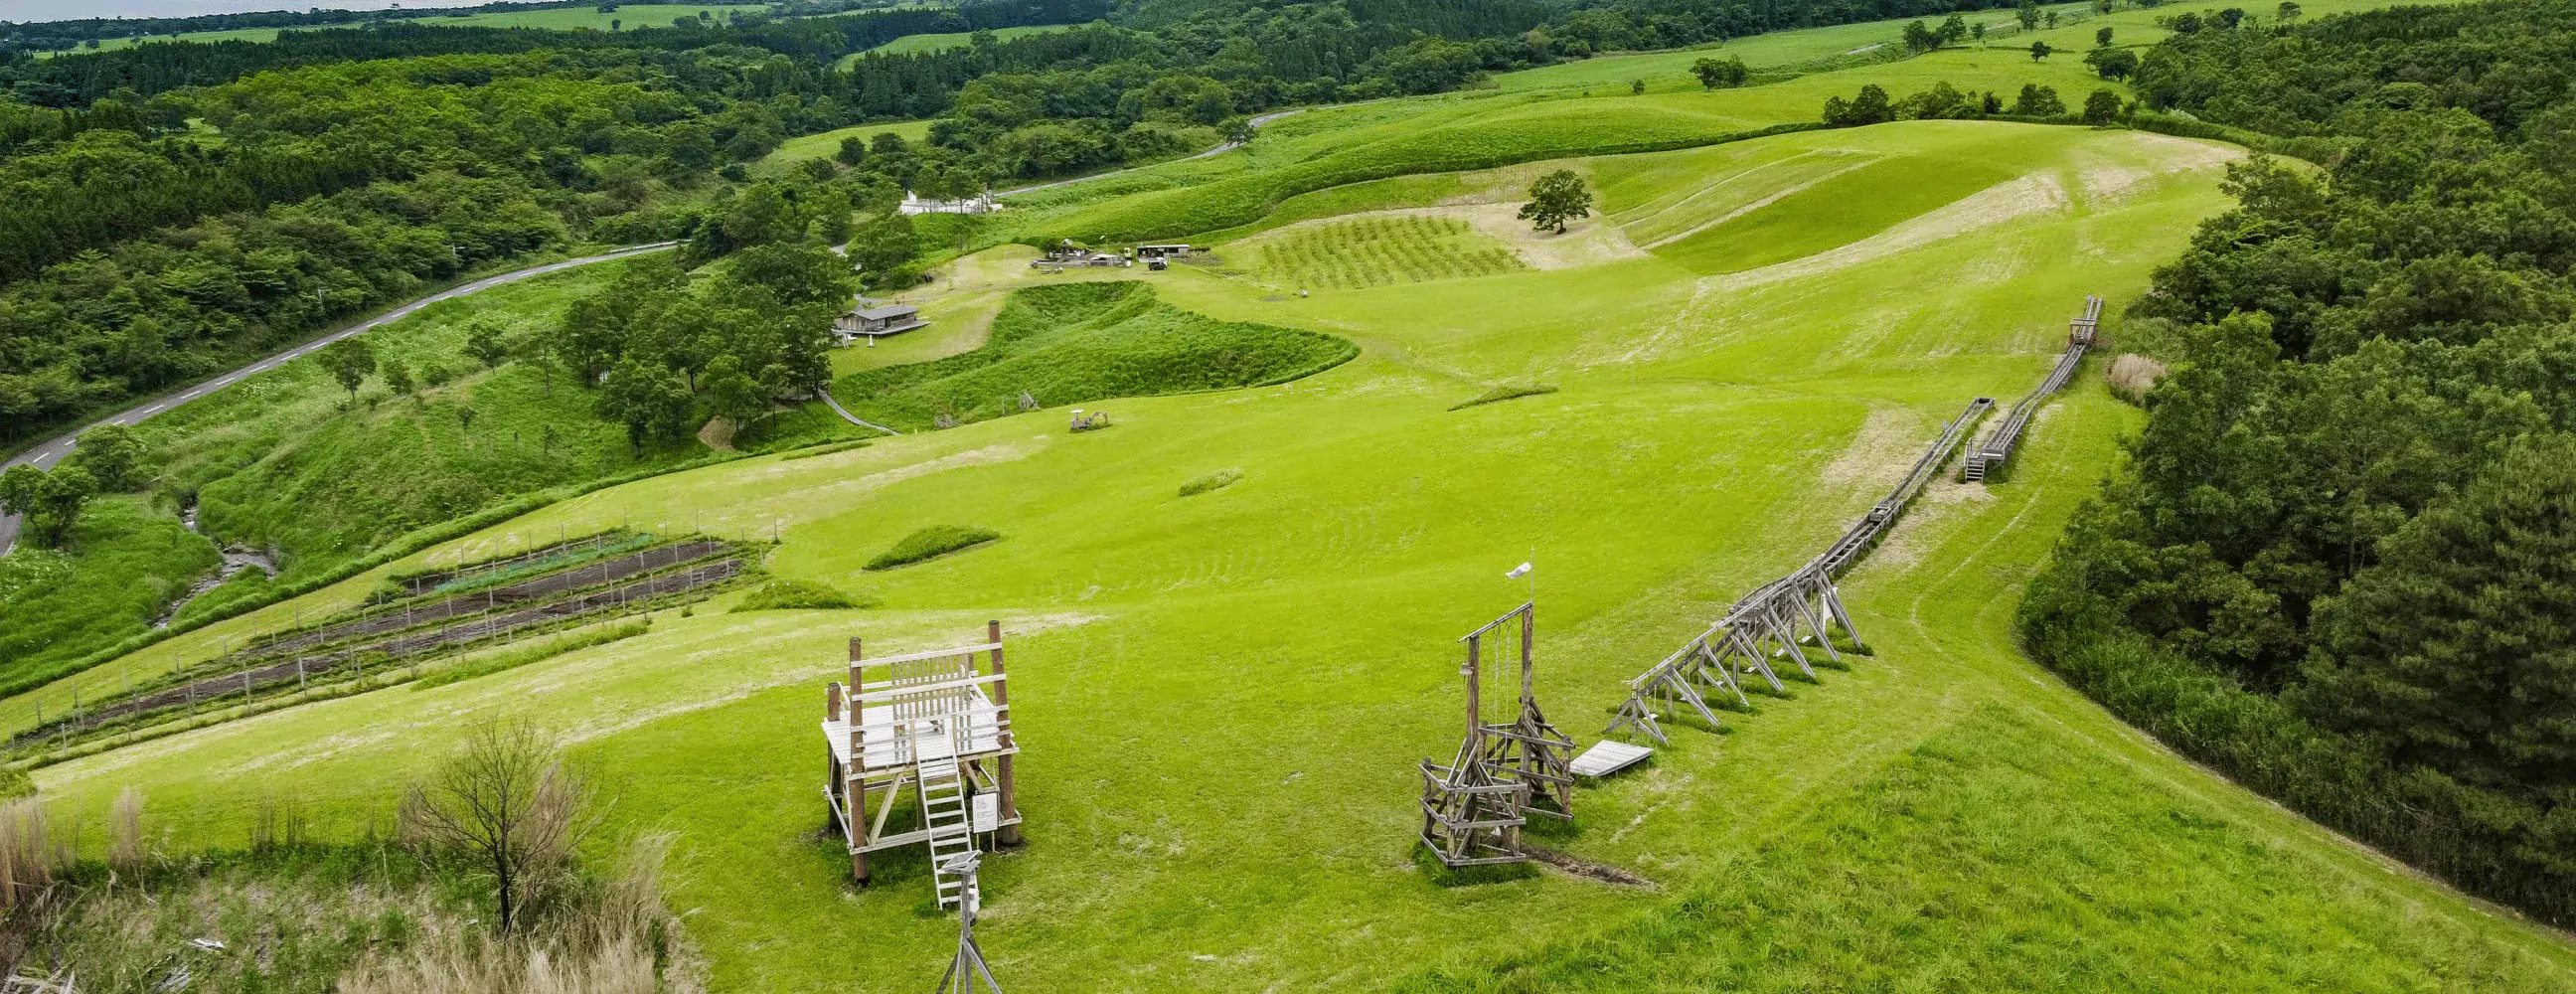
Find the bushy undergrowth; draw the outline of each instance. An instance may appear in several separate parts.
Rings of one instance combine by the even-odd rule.
[[[363,837],[343,841],[313,838],[299,801],[272,797],[260,801],[243,846],[191,835],[193,824],[155,825],[139,791],[124,790],[108,819],[105,859],[85,858],[66,843],[75,838],[32,801],[0,806],[0,852],[13,886],[0,887],[0,967],[39,976],[77,974],[81,991],[120,994],[183,990],[213,994],[276,992],[364,994],[650,994],[698,990],[696,971],[661,895],[671,836],[648,833],[629,838],[616,859],[586,864],[575,849],[596,823],[592,795],[555,754],[530,752],[479,764],[452,761],[406,801],[392,826],[372,817]],[[468,782],[493,811],[510,810],[514,887],[494,888],[493,864],[460,835],[441,833],[423,813],[449,787]]]
[[[125,638],[148,632],[152,621],[197,578],[220,566],[221,558],[211,540],[188,531],[176,516],[135,495],[91,500],[65,553],[28,547],[0,559],[0,680],[49,670]]]
[[[1313,374],[1356,356],[1357,345],[1334,336],[1257,324],[1220,321],[1160,303],[1144,283],[1112,282],[1050,285],[1016,291],[995,319],[987,345],[970,352],[928,362],[861,371],[835,382],[834,395],[863,419],[903,429],[918,430],[1003,416],[1025,410],[1029,401],[1046,408],[1116,397],[1145,396],[1277,383]]]
[[[752,591],[729,610],[734,613],[771,610],[822,609],[848,609],[874,607],[881,603],[872,597],[852,595],[824,584],[784,579],[775,579]]]
[[[892,547],[870,560],[864,567],[869,570],[884,570],[924,560],[999,539],[1000,533],[989,528],[948,525],[938,525],[920,529],[906,536]]]

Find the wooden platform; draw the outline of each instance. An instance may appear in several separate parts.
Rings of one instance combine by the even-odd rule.
[[[916,761],[911,739],[898,732],[894,705],[862,707],[856,736],[847,719],[828,719],[819,724],[835,759],[846,768],[869,774],[909,767]],[[966,759],[1002,754],[1000,711],[979,687],[968,687],[965,692],[970,702],[964,712],[952,719],[963,724],[948,735],[927,737],[919,759],[957,758]]]
[[[1612,740],[1602,740],[1572,760],[1571,769],[1578,777],[1605,777],[1640,761],[1653,754],[1653,749]]]

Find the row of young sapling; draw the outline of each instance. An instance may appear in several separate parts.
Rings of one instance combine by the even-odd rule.
[[[220,707],[252,706],[263,692],[275,698],[357,690],[416,678],[430,661],[604,619],[704,600],[739,578],[756,562],[755,548],[699,536],[665,539],[619,529],[469,566],[390,577],[365,606],[246,641],[217,658],[142,681],[127,682],[110,696],[85,702],[77,694],[49,715],[41,699],[33,703],[34,721],[6,744],[20,755],[60,748]]]

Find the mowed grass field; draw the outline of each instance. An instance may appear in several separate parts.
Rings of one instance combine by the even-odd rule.
[[[973,32],[908,34],[864,52],[843,57],[838,64],[844,70],[865,54],[923,54],[971,46]],[[991,31],[999,42],[1026,36],[1063,31],[1080,25],[1028,25],[999,28]]]
[[[1725,218],[1728,178],[1821,149],[2003,179],[1874,230],[1819,213],[1810,256],[1725,273],[1636,246],[1514,271],[1290,296],[1188,266],[1150,275],[1159,300],[1211,317],[1327,332],[1359,342],[1360,358],[1285,386],[1108,402],[1116,427],[1072,436],[1054,410],[904,436],[812,459],[765,458],[660,477],[578,498],[423,555],[447,561],[618,524],[779,539],[773,572],[884,598],[881,610],[665,614],[646,635],[453,685],[313,705],[42,769],[35,778],[63,816],[95,824],[130,784],[173,850],[240,845],[263,798],[291,798],[327,836],[384,824],[397,786],[480,718],[523,714],[567,734],[616,799],[607,836],[665,828],[681,839],[673,895],[720,991],[909,990],[932,984],[954,944],[954,922],[931,911],[919,852],[879,859],[877,887],[852,890],[840,846],[823,838],[816,722],[850,636],[885,654],[973,640],[996,617],[1009,633],[1027,846],[988,861],[982,945],[1012,991],[1384,990],[2564,990],[2576,984],[2576,956],[2561,937],[2459,898],[2163,752],[2018,655],[2008,626],[2017,592],[2141,419],[2087,375],[2040,416],[2008,484],[1937,484],[1841,588],[1874,652],[1706,728],[1680,727],[1651,765],[1577,793],[1577,823],[1543,843],[1654,880],[1642,890],[1551,872],[1445,887],[1415,865],[1417,760],[1453,751],[1459,734],[1456,637],[1527,595],[1502,572],[1536,552],[1538,695],[1560,727],[1588,746],[1632,675],[1695,634],[1741,592],[1806,560],[1880,496],[1970,395],[2018,396],[2042,376],[2086,292],[2124,304],[2214,211],[2225,147],[2120,131],[1925,122],[1560,164],[1592,175],[1606,216],[1571,234],[1605,244]],[[993,528],[1006,539],[896,571],[862,568],[905,535],[933,524]],[[970,298],[1049,279],[1009,251],[965,261],[947,292]],[[1534,381],[1560,392],[1450,411],[1498,383]],[[1182,484],[1227,469],[1237,483],[1185,498]],[[364,576],[307,603],[354,598]],[[1422,183],[1473,192],[1491,176]],[[285,605],[234,624],[280,625]]]
[[[920,120],[848,127],[789,139],[753,165],[752,171],[765,175],[775,174],[798,162],[837,155],[843,140],[850,138],[872,139],[879,134],[895,134],[910,143],[918,143],[926,139],[930,121]]]
[[[1706,145],[1767,128],[1817,121],[1828,97],[1851,97],[1863,84],[1876,83],[1898,97],[1946,82],[1965,92],[1995,92],[2008,99],[2027,83],[2055,87],[2070,104],[2107,84],[2073,57],[2034,62],[2023,52],[2004,49],[1952,49],[1887,64],[1812,73],[1772,84],[1711,92],[1670,88],[1632,97],[1623,80],[1617,91],[1515,87],[1507,74],[1503,89],[1313,110],[1273,122],[1245,147],[1203,159],[1153,166],[1092,182],[1008,199],[1013,207],[987,223],[988,240],[1069,237],[1107,241],[1244,233],[1277,223],[1361,209],[1430,206],[1442,195],[1434,183],[1384,181],[1558,158]],[[1379,200],[1340,199],[1324,211],[1296,210],[1294,197],[1333,197],[1373,181]]]

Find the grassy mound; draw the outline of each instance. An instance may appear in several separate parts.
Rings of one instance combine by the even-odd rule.
[[[1185,482],[1178,490],[1178,496],[1185,498],[1212,492],[1232,485],[1240,480],[1243,474],[1239,469],[1229,468],[1204,475]]]
[[[1160,303],[1143,282],[1111,282],[1039,286],[1016,291],[995,319],[985,347],[935,361],[860,371],[836,381],[832,392],[859,417],[903,430],[937,427],[942,417],[967,423],[1019,412],[1025,396],[1048,408],[1114,397],[1135,397],[1277,383],[1310,375],[1356,356],[1355,344],[1334,336],[1249,323],[1219,321]]]
[[[1397,216],[1329,222],[1263,240],[1250,248],[1250,267],[1262,280],[1281,286],[1356,289],[1387,284],[1491,275],[1529,268],[1508,247],[1474,232],[1466,222],[1451,217]]]
[[[890,569],[1000,539],[1000,533],[989,528],[945,525],[938,525],[920,529],[908,535],[892,547],[869,560],[864,567],[872,571]]]
[[[782,579],[771,581],[752,591],[730,609],[733,613],[774,610],[827,609],[850,609],[875,606],[875,599],[855,597],[822,583]]]
[[[1453,411],[1530,396],[1542,395],[1557,392],[1558,387],[1551,385],[1527,384],[1505,384],[1493,387],[1484,393],[1453,405],[1448,409]]]

